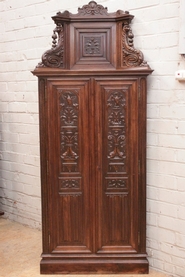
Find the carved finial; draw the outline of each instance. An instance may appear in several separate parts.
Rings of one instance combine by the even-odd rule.
[[[64,66],[63,62],[64,50],[64,39],[63,28],[62,24],[59,23],[56,27],[53,32],[52,39],[53,37],[52,45],[52,49],[49,50],[44,53],[42,57],[42,62],[38,64],[37,68],[38,67],[58,67],[63,68]],[[58,37],[58,41],[57,43],[57,39]]]
[[[97,4],[95,1],[90,1],[89,4],[85,5],[81,8],[78,8],[78,13],[81,15],[96,15],[98,14],[103,15],[107,15],[107,8],[102,6],[102,5]]]
[[[122,43],[123,61],[123,66],[131,67],[138,66],[146,66],[147,64],[144,60],[144,59],[143,55],[141,51],[134,48],[133,44],[133,40],[134,36],[132,32],[132,30],[129,24],[129,22],[125,22],[124,26],[123,24],[122,37]]]

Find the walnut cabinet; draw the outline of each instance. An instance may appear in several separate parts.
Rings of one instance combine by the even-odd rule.
[[[42,61],[32,73],[38,76],[39,84],[40,146],[41,152],[42,221],[43,225],[43,248],[41,264],[41,273],[48,274],[73,273],[148,273],[148,263],[146,255],[146,182],[145,177],[146,161],[146,78],[152,71],[143,58],[142,52],[134,48],[133,41],[133,35],[130,25],[133,16],[120,10],[114,13],[108,13],[107,8],[92,1],[78,9],[78,14],[73,14],[67,11],[58,13],[53,18],[56,25],[53,34],[52,48],[43,54]]]

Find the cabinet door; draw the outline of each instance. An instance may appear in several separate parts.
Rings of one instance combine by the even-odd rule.
[[[131,78],[114,78],[104,79],[96,78],[94,83],[96,115],[96,141],[97,157],[96,162],[97,166],[96,183],[96,204],[98,217],[96,222],[97,230],[96,251],[99,253],[138,253],[138,216],[139,211],[138,194],[138,88],[137,79]]]
[[[91,192],[89,172],[89,151],[90,133],[88,132],[89,124],[89,79],[78,79],[74,80],[67,78],[61,79],[55,80],[50,79],[47,84],[48,90],[47,100],[48,106],[48,190],[49,221],[50,241],[50,252],[55,253],[90,253],[92,250],[92,228],[91,223],[92,212],[90,196]]]

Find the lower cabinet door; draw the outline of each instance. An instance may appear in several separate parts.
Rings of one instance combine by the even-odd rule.
[[[88,130],[89,128],[89,80],[70,80],[48,81],[48,134],[48,164],[49,212],[50,246],[49,244],[50,253],[81,253],[92,253],[93,249],[93,234],[91,198],[90,168],[89,149],[90,134]]]

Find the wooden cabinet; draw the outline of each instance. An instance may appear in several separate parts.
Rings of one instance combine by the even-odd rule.
[[[42,61],[33,72],[39,79],[39,103],[40,125],[42,211],[43,233],[43,249],[41,265],[41,273],[51,274],[64,273],[148,273],[148,265],[145,246],[146,234],[146,187],[145,173],[146,161],[146,78],[152,71],[144,60],[141,51],[135,49],[133,45],[133,35],[129,24],[134,16],[120,10],[115,13],[108,13],[106,8],[93,1],[79,9],[77,14],[72,14],[67,11],[60,13],[53,17],[56,25],[53,35],[53,42],[52,49],[43,54]]]

